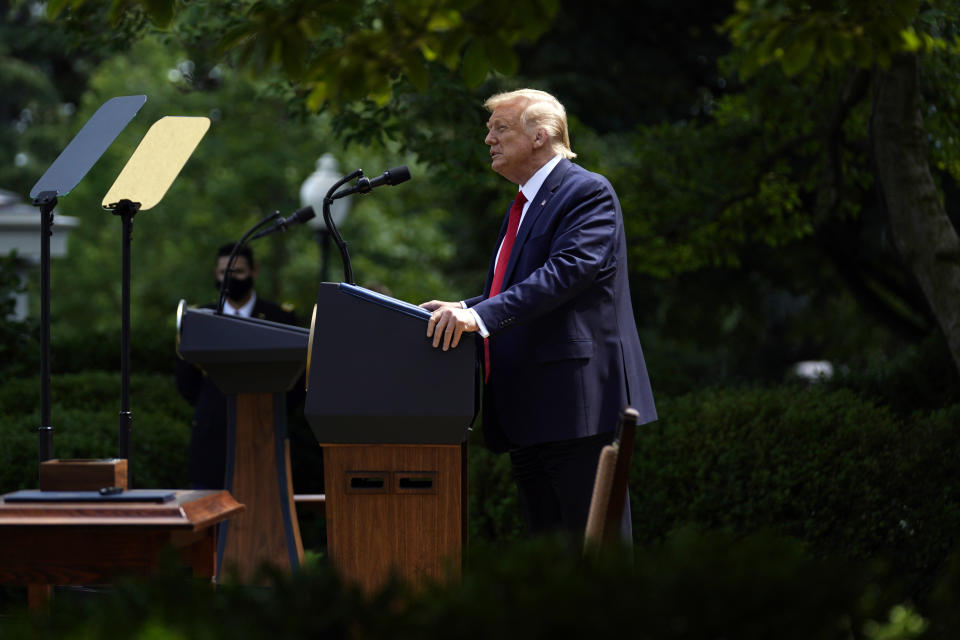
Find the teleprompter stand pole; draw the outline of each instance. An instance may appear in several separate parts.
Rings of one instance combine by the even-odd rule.
[[[121,410],[119,414],[119,427],[118,431],[119,455],[120,459],[127,459],[129,468],[132,416],[130,410],[130,282],[131,265],[130,250],[132,239],[133,218],[139,210],[140,204],[125,199],[118,202],[112,213],[120,216],[122,221],[122,236],[121,335]]]
[[[53,458],[53,428],[50,423],[50,270],[50,237],[52,233],[53,211],[57,203],[57,195],[55,191],[44,191],[35,198],[34,204],[40,207],[41,219],[41,323],[40,327],[41,357],[41,423],[38,429],[38,441],[39,461],[42,462]]]

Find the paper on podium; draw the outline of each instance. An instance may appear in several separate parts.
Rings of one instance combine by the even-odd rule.
[[[160,201],[210,126],[210,120],[204,117],[165,116],[153,124],[102,201],[104,209],[113,209],[122,199],[138,203],[140,211],[152,208]]]

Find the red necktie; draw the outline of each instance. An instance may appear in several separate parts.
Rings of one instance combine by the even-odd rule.
[[[517,233],[521,216],[526,199],[521,190],[514,201],[509,212],[507,229],[497,258],[488,298],[494,297],[501,291],[506,269]],[[489,338],[484,338],[484,352],[486,365],[484,383],[489,380],[491,366],[490,361]]]

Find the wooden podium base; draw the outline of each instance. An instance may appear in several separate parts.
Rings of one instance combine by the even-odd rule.
[[[462,549],[466,542],[466,445],[336,445],[324,444],[324,459],[328,551],[332,562],[346,580],[357,583],[370,593],[382,585],[393,572],[415,584],[427,579],[459,576],[462,560]]]
[[[265,563],[289,571],[296,571],[303,562],[303,550],[292,490],[289,444],[286,434],[285,394],[281,393],[243,393],[228,397],[228,429],[226,482],[225,487],[246,509],[242,514],[220,527],[218,552],[219,556],[217,581],[235,575],[243,584],[252,582],[258,569]]]

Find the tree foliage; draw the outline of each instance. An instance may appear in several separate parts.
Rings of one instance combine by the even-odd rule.
[[[549,18],[556,10],[557,0],[537,0],[520,4],[502,0],[483,2],[472,0],[444,0],[428,3],[411,0],[388,2],[377,0],[347,3],[330,0],[319,2],[296,0],[240,0],[179,3],[174,0],[112,0],[106,18],[115,26],[131,13],[142,13],[159,28],[169,28],[193,43],[212,42],[215,52],[229,54],[238,64],[259,73],[277,66],[305,92],[307,105],[314,110],[329,104],[336,108],[353,101],[370,99],[381,105],[390,99],[397,76],[403,76],[422,92],[430,86],[429,64],[435,62],[458,72],[468,86],[478,86],[491,68],[505,74],[515,73],[519,63],[513,46],[523,39],[535,40],[549,25]],[[50,15],[57,17],[63,10],[82,9],[86,0],[56,0],[48,4]]]
[[[777,64],[788,78],[811,69],[830,67],[840,69],[853,65],[866,69],[889,66],[895,54],[905,48],[904,36],[912,27],[922,6],[927,3],[934,10],[950,2],[923,3],[919,0],[887,0],[880,2],[852,0],[808,2],[801,0],[737,0],[733,14],[724,22],[723,27],[742,56],[739,71],[744,79],[749,79],[765,66]]]
[[[639,319],[659,337],[691,342],[700,353],[747,350],[743,356],[769,360],[773,372],[800,357],[852,357],[881,354],[929,333],[938,316],[904,262],[889,230],[889,211],[877,175],[870,128],[874,88],[893,60],[904,52],[921,54],[920,85],[933,174],[950,208],[959,141],[953,117],[958,81],[955,67],[953,3],[762,0],[715,4],[690,0],[643,4],[638,21],[623,21],[623,2],[537,4],[538,18],[492,20],[528,9],[476,3],[364,3],[348,8],[321,3],[230,1],[210,11],[207,3],[116,1],[109,5],[75,0],[48,5],[67,31],[80,39],[90,25],[110,23],[132,43],[152,29],[169,45],[180,42],[198,67],[254,71],[291,117],[321,111],[334,138],[360,148],[382,148],[420,161],[429,175],[421,220],[439,231],[413,253],[403,247],[418,238],[377,225],[346,230],[366,273],[395,281],[398,266],[430,244],[438,248],[429,261],[456,295],[472,294],[479,284],[509,189],[484,167],[480,102],[492,91],[530,84],[555,92],[569,107],[574,145],[584,166],[610,175],[622,199],[631,245],[631,265]],[[277,248],[281,266],[301,255],[294,245]],[[208,79],[195,73],[191,90],[202,90]],[[691,334],[691,322],[676,319],[691,315],[703,318]],[[493,54],[516,56],[517,64],[494,60]],[[861,311],[869,310],[879,325],[863,320]],[[411,274],[407,293],[420,293]],[[762,351],[748,348],[761,335]],[[322,59],[330,63],[321,71],[312,64]]]
[[[948,172],[960,135],[950,114],[958,81],[956,56],[942,47],[920,57],[915,90],[899,84],[907,108],[931,118],[930,126],[899,126],[896,138],[875,127],[881,88],[890,85],[901,59],[915,55],[908,34],[922,32],[950,40],[957,29],[955,3],[867,2],[811,3],[759,0],[738,2],[723,27],[735,47],[719,66],[729,80],[729,89],[710,106],[708,118],[647,127],[638,132],[631,148],[645,150],[634,157],[624,155],[623,179],[632,180],[636,206],[652,213],[645,221],[631,220],[636,249],[630,258],[663,275],[711,267],[742,267],[765,246],[781,249],[805,245],[830,266],[832,274],[859,303],[898,335],[914,340],[940,325],[958,363],[957,323],[947,301],[939,302],[939,290],[954,299],[959,294],[950,234],[956,237],[940,200],[919,193],[921,179],[894,183],[881,177],[904,173],[905,169],[885,171],[884,158],[911,158],[911,167],[934,189],[934,180],[951,188],[956,176]],[[941,229],[947,244],[929,266],[907,257],[931,253],[928,242],[908,239],[906,229],[925,220],[938,220],[931,229]],[[886,143],[892,151],[885,156],[877,155],[878,144]],[[933,277],[939,264],[946,272]],[[805,278],[795,267],[793,278]],[[807,262],[803,268],[821,269]]]
[[[26,193],[50,162],[69,140],[69,129],[90,72],[103,58],[103,53],[89,48],[66,48],[64,42],[70,40],[66,25],[45,21],[34,4],[22,1],[0,2],[0,151],[0,187],[19,193]]]

